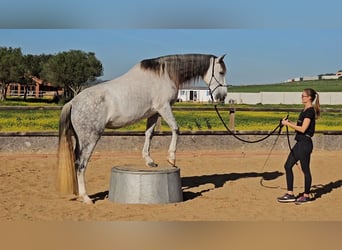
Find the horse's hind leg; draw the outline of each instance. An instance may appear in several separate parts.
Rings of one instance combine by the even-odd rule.
[[[142,153],[142,155],[145,160],[146,164],[146,166],[152,167],[156,167],[158,166],[150,156],[150,145],[155,127],[159,116],[159,114],[155,114],[147,119],[147,124],[145,134],[145,141]]]
[[[85,173],[89,160],[98,140],[99,140],[100,136],[96,135],[89,135],[85,138],[77,140],[75,152],[76,154],[76,167],[78,186],[78,193],[79,197],[83,200],[83,202],[88,204],[92,204],[92,201],[88,195],[86,190],[85,177]]]

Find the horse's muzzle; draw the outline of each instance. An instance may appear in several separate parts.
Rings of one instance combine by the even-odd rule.
[[[224,102],[227,95],[227,89],[225,88],[221,88],[217,89],[217,90],[214,96],[215,100],[220,102]]]

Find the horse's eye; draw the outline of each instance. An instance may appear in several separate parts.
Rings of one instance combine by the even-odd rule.
[[[218,72],[222,75],[226,74],[223,72],[222,72]]]

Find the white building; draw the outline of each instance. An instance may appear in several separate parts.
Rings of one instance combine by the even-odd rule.
[[[209,87],[188,87],[180,89],[179,88],[178,95],[178,101],[185,102],[193,101],[194,102],[210,102],[211,100],[210,94],[208,88]]]
[[[342,77],[342,72],[341,70],[333,74],[334,73],[328,74],[323,74],[316,76],[307,76],[292,78],[285,81],[286,82],[294,82],[310,80],[314,80],[327,79],[327,80],[332,79],[338,79]]]

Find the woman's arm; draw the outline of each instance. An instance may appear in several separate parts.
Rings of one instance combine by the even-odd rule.
[[[291,122],[286,119],[283,119],[282,122],[283,125],[290,127],[295,130],[299,132],[304,133],[306,131],[310,124],[311,120],[310,118],[304,118],[304,120],[301,126],[297,126],[297,125]]]

